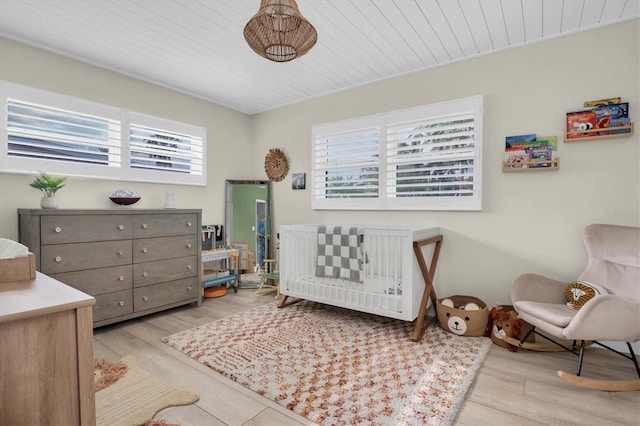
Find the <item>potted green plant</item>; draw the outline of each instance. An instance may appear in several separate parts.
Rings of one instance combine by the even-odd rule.
[[[44,172],[40,172],[40,175],[34,178],[34,179],[29,185],[34,188],[41,190],[44,195],[41,199],[41,208],[52,208],[54,209],[58,207],[58,201],[55,197],[56,192],[65,186],[66,177],[53,177]]]

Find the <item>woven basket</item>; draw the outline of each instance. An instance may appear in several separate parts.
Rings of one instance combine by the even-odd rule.
[[[465,336],[484,336],[488,320],[488,311],[486,303],[476,297],[459,295],[455,295],[442,299],[438,299],[436,306],[438,320],[442,328],[455,334]],[[469,303],[474,303],[480,307],[480,310],[466,310],[461,308]],[[454,308],[441,304],[444,299],[448,299],[453,300]]]

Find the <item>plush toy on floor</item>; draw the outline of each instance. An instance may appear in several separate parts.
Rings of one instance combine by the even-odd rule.
[[[504,341],[504,337],[511,337],[519,340],[529,329],[530,325],[524,321],[518,318],[517,312],[510,306],[500,305],[491,309],[489,313],[489,331],[492,341],[500,346],[507,348],[511,352],[517,351],[518,347]],[[533,342],[534,336],[532,333],[526,341]]]

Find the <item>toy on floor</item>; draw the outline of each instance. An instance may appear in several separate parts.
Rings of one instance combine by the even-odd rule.
[[[489,313],[489,323],[488,327],[491,339],[495,343],[513,352],[517,351],[518,347],[505,341],[505,337],[511,337],[520,340],[531,326],[523,320],[518,317],[517,313],[512,306],[506,305],[501,305],[492,308]],[[529,342],[534,342],[534,334],[532,333],[527,340]]]

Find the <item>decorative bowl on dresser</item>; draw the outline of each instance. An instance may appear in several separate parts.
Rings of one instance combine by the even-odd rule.
[[[19,239],[36,257],[36,269],[56,279],[95,297],[96,301],[93,310],[93,326],[97,327],[195,302],[198,306],[202,303],[201,276],[201,248],[200,243],[201,209],[149,210],[68,210],[18,209],[19,223]]]

